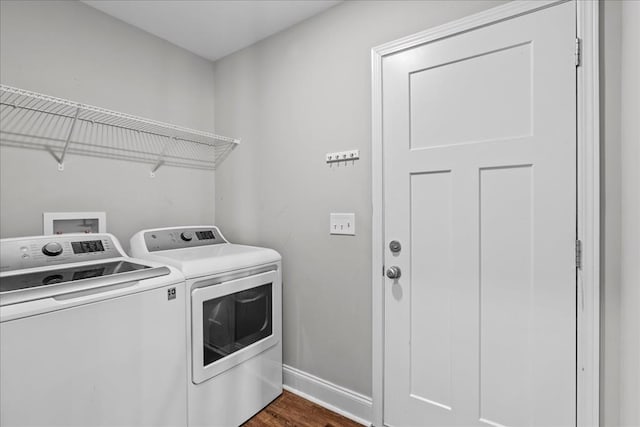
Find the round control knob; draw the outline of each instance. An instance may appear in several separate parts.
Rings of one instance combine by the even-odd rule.
[[[43,246],[42,251],[45,255],[50,256],[56,256],[60,255],[63,251],[63,249],[62,245],[56,242],[50,242]]]
[[[180,236],[182,240],[187,241],[187,242],[192,240],[193,238],[193,233],[191,232],[182,232]]]

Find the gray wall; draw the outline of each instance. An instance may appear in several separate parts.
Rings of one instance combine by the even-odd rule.
[[[602,426],[618,426],[620,406],[619,389],[620,342],[619,338],[620,322],[620,231],[621,186],[620,163],[620,91],[621,37],[620,28],[621,11],[620,2],[601,2],[600,78],[601,114],[601,292],[601,340],[600,381],[601,388],[600,401],[600,417]]]
[[[640,229],[637,221],[640,216],[640,177],[637,166],[640,162],[640,129],[638,121],[640,114],[640,88],[638,84],[640,49],[640,1],[606,1],[601,3],[601,159],[602,270],[601,279],[601,426],[640,426],[640,327]]]
[[[621,166],[622,184],[621,216],[622,254],[620,329],[621,353],[620,376],[621,381],[620,398],[620,424],[627,426],[640,426],[640,223],[640,175],[638,167],[640,163],[640,87],[638,80],[640,73],[640,2],[628,1],[622,5],[622,116],[621,121],[622,129]]]
[[[284,363],[362,394],[371,396],[371,110],[370,51],[372,47],[494,6],[500,1],[381,1],[345,2],[299,25],[215,63],[216,105],[216,128],[221,132],[241,136],[244,142],[216,172],[216,219],[231,240],[273,247],[283,255],[284,293]],[[329,236],[329,212],[355,212],[357,236]],[[327,166],[324,153],[359,148],[362,157],[351,166]]]
[[[212,131],[214,123],[213,67],[211,63],[169,43],[128,25],[79,2],[71,1],[16,2],[3,0],[0,4],[0,81],[5,84],[201,130]],[[212,223],[214,218],[214,172],[165,167],[160,168],[155,179],[149,177],[150,165],[67,155],[64,172],[57,172],[57,163],[50,154],[40,151],[0,147],[0,236],[6,237],[42,234],[42,211],[106,211],[108,228],[127,246],[130,235],[141,228],[179,224]]]

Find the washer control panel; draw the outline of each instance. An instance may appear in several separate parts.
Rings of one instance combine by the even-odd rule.
[[[114,237],[108,234],[66,234],[63,235],[39,236],[35,237],[2,239],[0,247],[0,271],[2,272],[54,265],[114,258],[125,256],[114,243]]]
[[[148,252],[194,247],[214,245],[220,244],[228,242],[222,235],[217,227],[212,226],[210,227],[180,227],[168,229],[161,229],[148,231],[144,233],[144,241]]]

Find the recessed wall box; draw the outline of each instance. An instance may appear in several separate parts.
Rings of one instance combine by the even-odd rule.
[[[74,233],[106,233],[106,212],[43,212],[43,234],[48,235]]]

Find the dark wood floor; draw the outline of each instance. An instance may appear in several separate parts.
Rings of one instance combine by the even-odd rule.
[[[243,427],[315,427],[362,427],[362,425],[289,392],[285,390],[282,395],[275,400],[267,407],[244,424]]]

